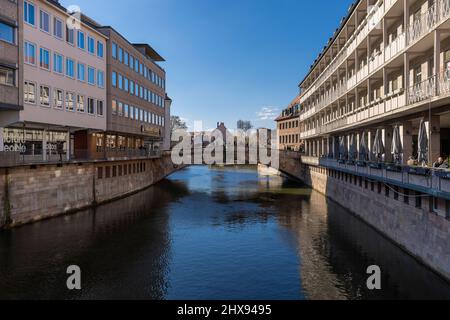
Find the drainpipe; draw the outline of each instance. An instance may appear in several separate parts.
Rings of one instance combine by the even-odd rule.
[[[5,182],[4,189],[4,209],[3,207],[4,213],[4,217],[3,226],[7,226],[7,225],[11,224],[12,220],[11,219],[11,207],[9,195],[9,170],[7,167],[5,170],[5,178],[4,184]]]

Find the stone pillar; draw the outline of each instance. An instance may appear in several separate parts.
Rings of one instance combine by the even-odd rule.
[[[438,157],[443,156],[441,155],[440,132],[440,116],[431,116],[431,118],[428,125],[429,145],[429,163],[432,164],[436,161]]]
[[[42,147],[42,157],[43,161],[46,161],[47,159],[47,130],[45,129],[43,130]]]
[[[392,162],[393,157],[392,156],[391,151],[392,147],[393,131],[393,127],[389,126],[383,129],[383,140],[385,149],[384,162]]]
[[[413,149],[412,130],[412,123],[406,120],[400,128],[400,132],[402,143],[403,151],[402,164],[406,165],[410,156],[412,156]]]
[[[3,152],[4,150],[4,132],[3,127],[0,127],[0,152]]]

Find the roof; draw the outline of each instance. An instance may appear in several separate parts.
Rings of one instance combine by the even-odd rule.
[[[274,120],[277,121],[281,121],[298,117],[299,115],[298,113],[294,114],[291,114],[287,116],[283,116],[283,113],[287,110],[295,106],[300,104],[300,99],[302,95],[297,95],[291,102],[288,107],[283,110],[281,115]]]
[[[153,61],[162,62],[166,61],[165,60],[161,55],[148,44],[133,44],[133,46],[144,49],[146,55],[150,57]]]

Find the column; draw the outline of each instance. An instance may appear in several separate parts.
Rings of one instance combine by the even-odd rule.
[[[405,121],[400,128],[400,132],[401,136],[403,151],[402,164],[405,165],[407,164],[408,160],[412,155],[413,149],[412,128],[412,123],[408,121]]]
[[[435,29],[434,34],[434,72],[436,83],[435,90],[436,90],[435,94],[439,96],[439,93],[438,78],[440,75],[440,69],[441,71],[440,62],[440,53],[441,49],[440,36],[440,31]],[[433,75],[428,75],[431,76]]]
[[[43,131],[42,148],[42,157],[43,161],[46,161],[47,159],[47,131],[45,128]]]
[[[71,155],[71,133],[69,129],[67,132],[66,150],[66,158],[69,162],[70,161]],[[106,145],[105,143],[105,147],[106,149]]]
[[[392,147],[393,131],[393,127],[389,126],[387,126],[387,127],[383,129],[383,138],[384,142],[385,150],[384,162],[392,162],[392,156],[391,151]]]
[[[441,155],[440,134],[440,116],[431,116],[428,127],[429,141],[429,162],[430,164],[434,163],[437,159],[439,157],[443,155]]]
[[[404,10],[404,19],[403,26],[405,33],[406,44],[407,44],[409,40],[408,41],[409,36],[408,34],[410,14],[408,13],[410,12],[409,7],[409,0],[403,0]]]
[[[3,127],[0,127],[0,152],[3,152],[4,150],[4,132]]]
[[[406,105],[410,104],[409,103],[409,96],[410,78],[410,74],[409,59],[409,55],[406,51],[404,54],[404,85]]]

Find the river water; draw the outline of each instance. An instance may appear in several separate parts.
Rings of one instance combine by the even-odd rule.
[[[218,169],[199,166],[184,169],[153,187],[127,198],[88,211],[44,221],[12,230],[0,232],[0,299],[264,299],[383,299],[450,298],[450,284],[417,262],[371,228],[338,205],[299,183],[276,176],[259,176],[255,168],[234,168]],[[382,271],[381,290],[368,291],[366,268],[371,265],[378,265]],[[66,268],[71,265],[80,266],[82,290],[68,291]]]

